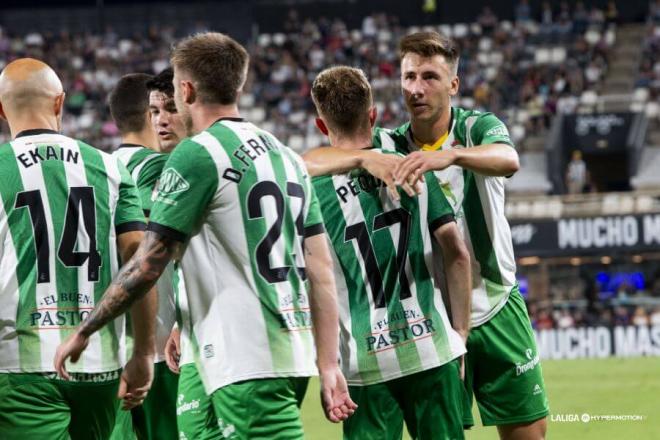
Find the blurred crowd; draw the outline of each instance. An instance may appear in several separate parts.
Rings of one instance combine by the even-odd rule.
[[[608,66],[608,50],[615,40],[616,8],[586,8],[582,2],[545,3],[541,15],[533,17],[526,2],[522,0],[516,9],[516,21],[501,21],[493,11],[486,7],[473,23],[405,28],[392,16],[377,14],[364,18],[360,29],[350,29],[340,20],[320,19],[316,21],[300,18],[293,9],[282,26],[282,33],[257,35],[248,45],[252,58],[250,74],[242,102],[246,117],[275,132],[277,136],[299,150],[323,142],[313,124],[313,106],[309,98],[311,83],[319,71],[328,66],[344,63],[363,68],[372,82],[380,115],[379,124],[391,127],[404,121],[406,114],[399,88],[397,41],[402,35],[415,30],[433,29],[448,34],[458,42],[462,55],[459,71],[462,93],[455,104],[494,111],[510,125],[514,141],[524,142],[526,133],[538,135],[548,126],[551,116],[558,111],[573,112],[582,92],[587,89],[598,89]],[[71,34],[65,31],[55,34],[33,32],[23,35],[10,35],[0,29],[0,67],[16,57],[31,56],[48,62],[61,76],[67,92],[64,132],[83,139],[100,148],[111,149],[117,144],[117,132],[105,104],[106,95],[121,75],[131,72],[157,73],[167,66],[170,48],[184,30],[154,26],[144,35],[119,35],[110,28],[100,34]],[[657,56],[656,40],[651,39],[648,44],[653,57]],[[3,126],[1,136],[7,137],[7,128]]]
[[[653,0],[650,4],[646,37],[643,43],[643,53],[638,76],[635,87],[648,88],[650,93],[650,99],[660,100],[660,0]]]
[[[533,328],[537,330],[560,329],[579,327],[645,325],[660,326],[660,306],[625,306],[621,305],[596,307],[591,309],[574,307],[542,307],[535,303],[528,303],[528,310]]]

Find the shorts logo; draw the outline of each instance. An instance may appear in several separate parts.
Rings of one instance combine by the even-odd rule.
[[[519,376],[529,371],[534,369],[540,360],[538,353],[534,356],[533,350],[529,347],[525,352],[526,358],[527,356],[528,361],[524,363],[520,362],[516,362],[516,376]]]
[[[198,409],[200,405],[200,399],[194,399],[189,402],[184,402],[184,398],[185,398],[183,394],[179,394],[177,398],[176,409],[177,416],[178,416],[189,411]]]
[[[205,358],[209,358],[214,357],[214,348],[212,344],[207,344],[209,345],[205,345],[203,349],[204,355]]]
[[[186,191],[190,188],[190,184],[173,168],[169,168],[163,172],[158,183],[158,191],[160,195],[169,195],[177,193]]]
[[[533,395],[537,395],[542,393],[542,389],[539,384],[536,384],[534,387],[533,391]]]
[[[227,439],[236,438],[235,434],[236,430],[234,425],[232,424],[225,424],[225,422],[220,418],[218,418],[218,426],[222,434],[223,438]]]

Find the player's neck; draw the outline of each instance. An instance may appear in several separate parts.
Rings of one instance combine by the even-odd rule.
[[[331,132],[330,131],[329,136],[330,144],[339,148],[349,150],[356,150],[368,148],[371,146],[372,142],[371,131],[370,131],[349,136],[339,136]]]
[[[194,133],[199,133],[208,128],[217,121],[222,118],[241,118],[236,104],[226,105],[201,105],[201,104],[194,107],[191,106],[190,112]]]
[[[150,125],[146,127],[146,128],[139,132],[133,132],[122,135],[121,140],[122,144],[130,144],[141,145],[155,151],[159,151],[158,145],[158,139],[156,134]]]
[[[439,118],[433,121],[411,119],[411,126],[412,132],[416,140],[424,144],[432,144],[434,143],[448,132],[450,128],[449,126],[451,119],[451,108],[449,108],[441,114]]]
[[[51,129],[49,130],[59,131],[60,129],[57,117],[53,116],[37,115],[32,115],[28,118],[10,118],[8,124],[9,122],[10,133],[13,140],[16,135],[26,130],[39,129]]]

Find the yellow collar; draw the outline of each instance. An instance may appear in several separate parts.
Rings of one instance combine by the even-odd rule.
[[[445,132],[439,139],[432,144],[426,144],[420,141],[413,137],[415,143],[421,150],[426,151],[435,151],[440,149],[446,140],[450,132]]]

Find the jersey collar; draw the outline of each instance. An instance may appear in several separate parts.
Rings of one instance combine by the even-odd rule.
[[[129,143],[122,143],[117,147],[118,149],[123,148],[147,148],[143,146],[144,145]]]
[[[29,130],[24,130],[18,133],[15,137],[16,138],[27,136],[30,136],[42,134],[60,134],[60,133],[54,130],[50,129],[27,129]]]
[[[428,151],[435,151],[440,150],[446,141],[453,129],[454,121],[454,108],[451,106],[450,119],[448,126],[448,131],[446,132],[438,139],[432,144],[423,144],[418,141],[414,136],[412,129],[412,124],[409,124],[408,129],[408,136],[413,145],[415,145],[419,150]]]

